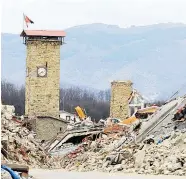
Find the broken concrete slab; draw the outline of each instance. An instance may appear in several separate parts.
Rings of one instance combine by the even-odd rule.
[[[88,129],[84,128],[86,129],[82,129],[67,131],[64,133],[59,134],[56,138],[54,138],[46,147],[45,145],[45,149],[49,152],[55,151],[58,148],[63,144],[69,140],[76,137],[82,136],[83,138],[90,135],[97,135],[102,133],[102,128],[92,128]]]
[[[160,133],[162,132],[161,128],[169,123],[171,123],[171,119],[173,118],[173,115],[177,109],[181,106],[186,104],[186,97],[181,97],[179,98],[174,100],[164,105],[157,111],[151,116],[148,119],[148,123],[147,121],[145,125],[142,124],[140,131],[139,129],[139,134],[137,137],[137,142],[140,142],[144,140],[147,136],[155,133],[157,137],[157,131],[161,131]]]

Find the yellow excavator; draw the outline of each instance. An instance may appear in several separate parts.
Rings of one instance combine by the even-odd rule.
[[[87,118],[86,112],[85,109],[84,109],[79,106],[75,107],[75,110],[81,120],[83,120]]]

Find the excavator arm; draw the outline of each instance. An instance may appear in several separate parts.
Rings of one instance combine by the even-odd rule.
[[[76,108],[75,106],[75,109],[80,119],[83,120],[87,117],[86,114],[86,113],[81,107],[77,106]]]

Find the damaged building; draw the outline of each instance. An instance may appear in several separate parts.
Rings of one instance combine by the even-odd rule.
[[[129,110],[128,114],[129,118],[131,116],[139,110],[144,108],[145,106],[145,101],[143,97],[136,91],[138,90],[133,89],[133,90],[128,101],[128,106],[129,104],[128,110]]]
[[[74,121],[80,121],[79,117],[75,114],[70,113],[64,110],[60,110],[60,119],[62,119],[69,122],[72,121],[76,120]]]
[[[136,90],[132,88],[132,82],[130,81],[113,81],[111,84],[111,92],[110,111],[110,117],[113,118],[117,118],[122,120],[133,115],[136,111],[145,107],[145,102],[143,98]]]
[[[56,136],[58,133],[62,133],[66,131],[67,127],[69,122],[65,120],[56,118],[49,116],[36,116],[38,117],[31,118],[25,117],[25,121],[29,120],[28,121],[30,125],[31,123],[31,127],[34,132],[36,132],[36,136],[38,139],[45,140],[49,140]]]
[[[61,119],[59,119],[59,107],[60,73],[60,46],[64,44],[64,38],[66,35],[64,31],[58,31],[36,30],[23,30],[20,36],[23,37],[23,43],[27,46],[26,69],[26,73],[25,96],[25,115],[29,122],[34,125],[33,129],[34,129],[38,138],[45,139],[49,139],[55,136],[58,132],[63,131],[66,127],[66,123]]]

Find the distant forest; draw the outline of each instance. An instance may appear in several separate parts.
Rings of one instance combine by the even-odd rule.
[[[78,106],[85,108],[86,111],[88,116],[91,116],[92,119],[98,120],[102,118],[106,118],[109,116],[110,104],[109,105],[110,97],[110,91],[108,90],[95,92],[90,90],[79,88],[81,87],[70,87],[68,88],[61,88],[60,91],[60,110],[64,110],[71,113],[75,113],[75,107]],[[16,115],[22,115],[24,114],[25,104],[25,87],[23,86],[20,87],[13,84],[4,80],[2,81],[1,82],[1,96],[2,104],[10,105],[14,105],[16,110]]]
[[[64,110],[71,113],[75,114],[75,106],[79,106],[85,109],[88,116],[89,116],[93,119],[98,120],[102,118],[104,119],[108,117],[109,117],[110,109],[110,90],[103,90],[97,91],[89,90],[78,87],[71,87],[67,88],[61,88],[60,91],[60,110]],[[25,104],[25,90],[24,86],[20,87],[13,84],[4,80],[2,81],[1,82],[1,96],[2,104],[10,105],[14,105],[16,110],[16,115],[22,115],[24,114]],[[158,100],[147,104],[150,105],[155,104],[159,106],[163,105],[166,101],[158,101]]]

